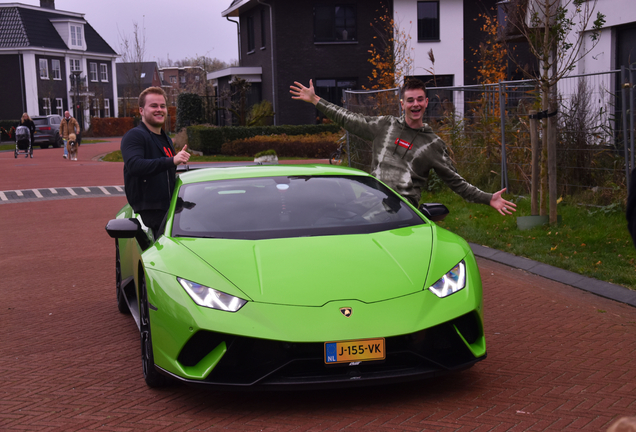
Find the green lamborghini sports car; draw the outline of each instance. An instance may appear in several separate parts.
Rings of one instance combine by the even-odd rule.
[[[116,292],[119,311],[132,314],[141,334],[143,375],[148,386],[159,387],[173,380],[208,385],[259,388],[335,387],[405,381],[468,368],[486,357],[482,307],[482,285],[475,258],[466,241],[434,224],[449,212],[442,204],[422,204],[418,210],[375,178],[357,169],[324,165],[257,165],[195,169],[180,173],[169,211],[156,238],[127,204],[105,228],[116,241]]]

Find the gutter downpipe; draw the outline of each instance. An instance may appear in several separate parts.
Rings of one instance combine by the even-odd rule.
[[[274,112],[274,125],[277,125],[276,96],[275,80],[275,76],[274,72],[275,70],[274,57],[274,52],[273,29],[273,24],[272,7],[270,4],[264,3],[260,0],[256,0],[260,4],[269,7],[270,23],[270,40],[271,52],[272,86],[272,108]]]
[[[241,64],[241,42],[240,23],[236,21],[231,20],[229,16],[226,16],[226,20],[236,24],[237,26],[238,51],[239,61],[239,67]]]

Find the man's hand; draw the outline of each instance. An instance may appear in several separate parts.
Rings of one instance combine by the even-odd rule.
[[[505,216],[507,214],[512,214],[511,211],[516,212],[516,204],[506,200],[501,197],[502,193],[507,190],[505,188],[493,194],[490,202],[490,206],[497,210],[501,214]]]
[[[302,84],[298,82],[294,82],[295,85],[290,86],[290,93],[293,95],[292,98],[293,99],[301,100],[316,105],[320,99],[315,93],[313,83],[311,79],[307,88]]]
[[[173,157],[173,161],[176,166],[187,163],[190,157],[190,155],[187,151],[187,145],[185,145],[181,151],[180,151]]]

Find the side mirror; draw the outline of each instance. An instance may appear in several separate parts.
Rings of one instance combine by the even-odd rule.
[[[134,218],[128,218],[126,219],[113,219],[108,222],[105,228],[110,237],[115,239],[126,238],[126,239],[135,238],[143,251],[150,246],[150,242],[147,236],[144,232],[139,221]]]
[[[440,203],[423,203],[418,208],[420,212],[430,220],[434,222],[438,222],[443,220],[450,212],[446,206]]]

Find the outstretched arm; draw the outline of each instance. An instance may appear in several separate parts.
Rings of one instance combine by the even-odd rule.
[[[302,84],[298,82],[294,82],[295,85],[290,86],[290,92],[292,95],[292,99],[300,100],[311,103],[316,105],[320,99],[315,93],[313,82],[310,78],[309,87],[306,87]]]
[[[497,210],[501,214],[505,216],[507,214],[512,214],[511,211],[516,212],[516,204],[506,200],[501,197],[502,193],[507,190],[505,188],[493,194],[490,202],[490,206]]]

